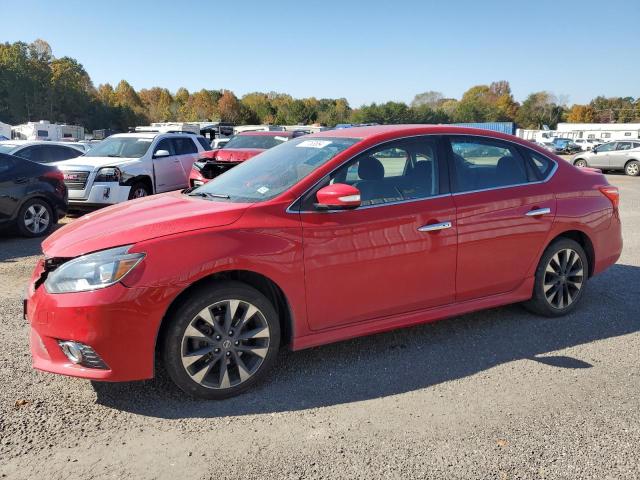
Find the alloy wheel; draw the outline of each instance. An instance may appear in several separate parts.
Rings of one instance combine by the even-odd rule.
[[[132,198],[140,198],[145,197],[147,196],[147,192],[146,189],[142,187],[138,187],[133,191]]]
[[[194,317],[185,330],[181,343],[181,353],[182,365],[192,380],[205,387],[215,389],[224,389],[237,386],[252,377],[262,364],[267,354],[270,341],[270,330],[264,314],[254,305],[246,301],[233,299],[218,302],[203,309]]]
[[[632,162],[627,165],[626,170],[627,175],[632,176],[637,176],[640,172],[640,165],[636,162]]]
[[[553,255],[546,266],[544,278],[544,293],[548,303],[554,308],[559,309],[564,309],[573,303],[578,296],[582,288],[584,281],[584,269],[582,260],[579,254],[573,249],[566,248],[558,251],[555,255]]]
[[[35,203],[25,210],[23,221],[27,230],[33,234],[39,234],[45,231],[49,226],[51,219],[48,209],[42,204]]]
[[[578,167],[586,167],[587,165],[586,161],[581,159],[575,162],[574,165]]]

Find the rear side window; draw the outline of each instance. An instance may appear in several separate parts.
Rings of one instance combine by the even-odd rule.
[[[464,192],[488,189],[523,184],[529,181],[525,161],[514,146],[497,140],[472,137],[450,137],[453,154],[455,188],[457,192]]]
[[[205,151],[209,151],[212,150],[211,146],[204,137],[197,137],[197,139],[198,141]]]
[[[632,148],[632,143],[630,142],[618,142],[617,145],[616,150],[627,150]]]
[[[27,147],[15,153],[15,155],[35,162],[42,163],[48,163],[54,161],[50,150],[44,146],[30,146],[32,147]]]
[[[536,152],[531,151],[527,151],[531,160],[531,164],[533,167],[534,174],[537,180],[543,180],[547,178],[555,166],[554,162],[542,155]]]
[[[60,161],[78,157],[83,154],[80,151],[70,147],[60,146],[51,146],[49,147],[51,161]]]
[[[197,148],[192,139],[187,137],[185,138],[175,138],[171,139],[172,143],[174,144],[175,154],[178,155],[197,153]]]

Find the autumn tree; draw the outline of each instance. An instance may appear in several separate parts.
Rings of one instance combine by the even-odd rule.
[[[234,93],[228,90],[225,90],[217,103],[218,111],[221,121],[235,123],[239,122],[242,116],[241,105]]]

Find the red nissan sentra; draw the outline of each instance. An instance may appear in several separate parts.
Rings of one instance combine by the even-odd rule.
[[[239,393],[262,379],[284,345],[295,350],[517,302],[541,316],[562,316],[577,307],[588,279],[616,262],[622,250],[618,192],[598,170],[575,167],[545,150],[512,136],[480,130],[442,126],[407,125],[366,127],[324,132],[288,141],[243,163],[188,194],[170,193],[127,202],[90,214],[60,229],[43,243],[45,258],[38,263],[29,287],[26,309],[31,326],[31,347],[35,369],[96,380],[123,381],[153,378],[155,356],[159,356],[175,383],[187,393],[216,400]]]

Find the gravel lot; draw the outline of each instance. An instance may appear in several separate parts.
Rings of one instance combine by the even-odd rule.
[[[35,372],[30,367],[27,324],[22,318],[22,294],[40,250],[40,241],[0,236],[0,476],[4,478],[190,478],[466,478],[559,478],[636,479],[640,477],[640,318],[636,304],[640,289],[640,179],[609,174],[609,181],[621,188],[625,249],[618,264],[591,282],[583,302],[574,314],[559,320],[540,319],[515,306],[486,311],[436,323],[294,353],[283,353],[268,382],[242,396],[219,403],[185,399],[165,379],[127,384],[101,384]]]

